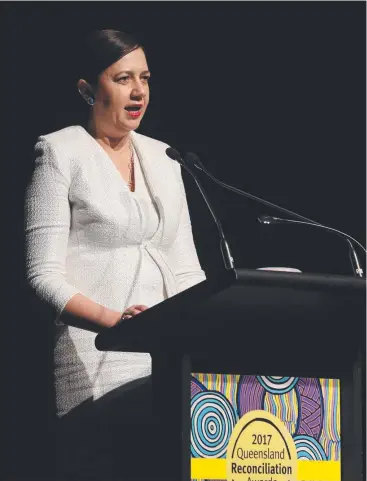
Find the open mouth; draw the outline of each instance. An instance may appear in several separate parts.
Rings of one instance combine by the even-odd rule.
[[[126,106],[125,109],[126,110],[129,112],[139,112],[141,110],[142,106],[143,105],[129,105],[131,106]]]

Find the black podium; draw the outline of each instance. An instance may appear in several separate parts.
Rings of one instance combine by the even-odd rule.
[[[366,289],[365,280],[347,276],[317,275],[237,269],[224,271],[214,279],[209,279],[98,335],[96,339],[96,349],[110,351],[149,352],[152,356],[153,405],[157,428],[164,443],[160,451],[163,455],[157,461],[159,473],[154,479],[174,481],[187,481],[191,480],[192,424],[190,409],[193,382],[201,386],[192,373],[236,374],[253,376],[254,382],[266,382],[266,376],[274,376],[275,382],[279,379],[295,379],[322,378],[339,380],[340,444],[339,448],[340,470],[339,478],[343,481],[361,481],[365,479],[365,395]],[[267,393],[262,396],[271,398],[272,394]]]

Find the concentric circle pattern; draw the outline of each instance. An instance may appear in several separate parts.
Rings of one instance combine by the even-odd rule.
[[[290,391],[294,388],[298,381],[298,377],[264,376],[257,376],[258,380],[265,390],[273,394],[284,394]]]
[[[325,454],[324,450],[317,440],[312,437],[308,436],[304,436],[295,436],[294,441],[296,446],[297,454],[297,458],[300,460],[312,460],[316,461],[323,460],[327,460],[326,454]]]
[[[226,398],[220,393],[215,391],[199,392],[191,399],[191,420],[192,424],[191,433],[191,452],[193,457],[218,458],[225,457],[227,446],[232,432],[237,420],[237,416],[232,406]]]

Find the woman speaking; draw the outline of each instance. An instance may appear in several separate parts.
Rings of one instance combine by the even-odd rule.
[[[151,359],[149,354],[96,351],[94,344],[96,334],[204,280],[205,275],[199,263],[193,239],[187,202],[179,164],[166,156],[166,144],[135,132],[144,116],[149,103],[149,70],[143,47],[130,36],[116,30],[101,30],[89,37],[83,47],[78,90],[90,110],[88,124],[71,126],[39,137],[36,147],[36,159],[32,178],[27,188],[25,202],[25,230],[27,279],[38,297],[54,309],[54,378],[58,424],[57,460],[66,479],[108,479],[114,475],[119,479],[148,479],[137,473],[134,447],[143,413],[150,404],[149,389]],[[118,474],[113,460],[118,461]]]

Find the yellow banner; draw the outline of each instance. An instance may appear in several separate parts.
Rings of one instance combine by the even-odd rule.
[[[341,468],[340,461],[319,461],[297,460],[298,472],[298,481],[341,481]],[[191,478],[201,480],[199,479],[226,480],[226,459],[215,459],[193,458],[191,460]]]

